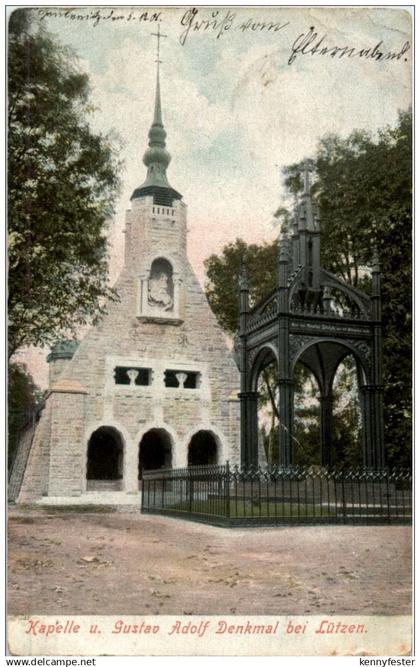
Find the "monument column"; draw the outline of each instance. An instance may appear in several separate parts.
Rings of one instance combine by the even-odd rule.
[[[279,416],[279,459],[280,465],[289,466],[292,461],[293,404],[294,394],[293,380],[290,374],[289,343],[289,293],[288,284],[289,262],[289,239],[281,232],[279,239],[278,298],[278,376],[279,398],[278,408]]]
[[[383,410],[383,390],[382,367],[382,332],[381,309],[381,276],[378,252],[376,248],[374,250],[372,268],[372,292],[371,299],[372,317],[374,321],[373,334],[372,367],[373,382],[369,393],[371,405],[372,454],[373,466],[376,468],[383,468],[385,464],[384,433]]]

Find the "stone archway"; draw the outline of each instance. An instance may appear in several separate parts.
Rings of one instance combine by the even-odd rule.
[[[139,445],[138,464],[138,479],[141,480],[143,471],[159,469],[160,468],[170,468],[172,465],[172,439],[169,433],[164,428],[152,428],[143,435]]]
[[[122,438],[120,434],[114,427],[106,426],[101,426],[93,432],[89,439],[87,451],[87,467],[86,472],[87,486],[87,490],[118,490],[122,489],[124,448]]]
[[[212,431],[206,430],[200,430],[192,436],[188,446],[188,466],[209,465],[218,463],[218,440]]]

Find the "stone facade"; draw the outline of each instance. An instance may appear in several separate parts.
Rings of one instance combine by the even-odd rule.
[[[40,500],[46,502],[89,501],[89,483],[87,473],[90,438],[102,427],[111,428],[122,445],[122,476],[118,486],[107,485],[125,502],[138,502],[139,450],[143,437],[154,428],[166,433],[170,442],[170,462],[173,467],[187,467],[190,440],[197,432],[204,431],[213,438],[217,449],[216,462],[239,462],[239,420],[238,399],[239,373],[221,330],[188,261],[186,250],[186,206],[182,200],[173,201],[171,206],[157,206],[152,195],[132,200],[132,209],[127,211],[125,263],[115,287],[120,297],[119,303],[109,303],[108,312],[101,324],[89,331],[70,360],[50,356],[51,384],[47,400],[35,433],[18,501],[25,502]],[[162,268],[168,267],[170,286],[165,276],[167,304],[159,302],[158,292],[151,285],[155,260]],[[146,384],[135,384],[136,368],[146,375]],[[125,384],[116,382],[116,368],[124,377]],[[172,371],[172,380],[168,387],[167,371]],[[100,503],[97,486],[92,496]],[[127,374],[132,368],[135,372],[129,380]],[[194,386],[184,386],[191,377]]]

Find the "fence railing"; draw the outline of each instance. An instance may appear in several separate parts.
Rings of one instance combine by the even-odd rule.
[[[270,466],[245,469],[227,464],[201,466],[182,469],[163,469],[152,471],[144,471],[142,486],[142,512],[164,514],[221,525],[289,524],[309,523],[410,523],[412,518],[412,473],[406,469],[378,470],[363,469],[346,471],[316,467],[291,467]]]

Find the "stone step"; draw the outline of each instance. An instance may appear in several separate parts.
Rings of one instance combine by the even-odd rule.
[[[141,507],[141,493],[134,493],[130,494],[123,492],[106,492],[88,491],[78,496],[65,496],[61,497],[55,496],[45,496],[37,504],[58,506],[73,505],[99,505],[103,506],[112,505],[138,507],[139,512]]]
[[[122,488],[122,480],[87,480],[87,492],[102,491],[120,491]]]

